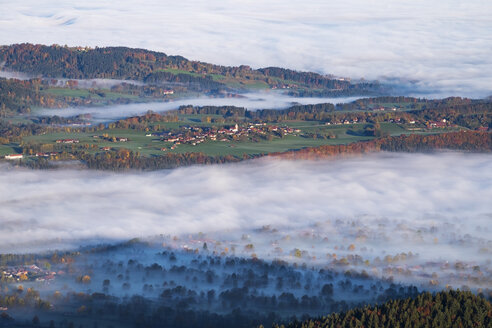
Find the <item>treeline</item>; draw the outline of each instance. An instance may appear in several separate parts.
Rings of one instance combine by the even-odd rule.
[[[386,327],[390,328],[399,327],[454,327],[458,328],[467,327],[486,328],[492,326],[492,304],[484,298],[465,291],[445,291],[433,295],[427,292],[416,297],[403,300],[393,300],[378,306],[370,306],[354,309],[341,313],[336,313],[320,318],[291,323],[285,326],[273,325],[274,328],[286,327],[291,328],[328,328],[335,327],[339,328],[366,327]]]
[[[11,124],[0,119],[0,144],[6,144],[14,142],[21,142],[23,137],[51,132],[55,132],[55,129],[37,124],[28,124],[24,123],[18,124]]]
[[[476,129],[480,127],[488,127],[492,129],[492,101],[474,100],[458,98],[449,98],[445,100],[422,100],[414,98],[398,97],[381,97],[377,98],[358,100],[352,103],[334,105],[329,103],[310,105],[296,105],[281,110],[267,109],[251,111],[241,107],[229,106],[207,106],[201,107],[183,106],[178,109],[177,114],[220,115],[226,117],[246,118],[253,121],[272,122],[280,122],[293,120],[316,121],[335,123],[340,123],[346,121],[352,121],[374,123],[379,121],[396,120],[402,123],[407,123],[413,120],[419,122],[440,121],[444,119],[451,124],[462,126],[471,129]],[[361,109],[368,110],[367,104],[379,104],[387,102],[408,102],[424,105],[421,110],[379,112],[365,111],[355,111]],[[174,114],[177,112],[173,111],[168,114]],[[340,109],[345,110],[340,113]]]
[[[242,107],[230,106],[205,106],[201,107],[189,106],[181,106],[176,113],[186,115],[196,114],[194,115],[220,115],[226,118],[229,117],[246,118],[253,121],[272,122],[279,122],[289,120],[323,120],[328,116],[322,114],[333,113],[335,110],[335,105],[328,103],[323,104],[301,105],[295,105],[288,108],[279,110],[275,109],[267,109],[252,111]]]
[[[364,141],[343,145],[327,145],[316,147],[310,147],[299,150],[290,151],[281,153],[273,153],[268,155],[289,159],[308,159],[357,154],[361,154],[380,151],[399,152],[427,152],[437,150],[455,150],[479,152],[492,152],[492,134],[484,132],[477,132],[465,131],[463,132],[455,132],[427,135],[422,135],[416,134],[396,136],[389,136],[371,140],[372,141]]]
[[[132,117],[120,120],[115,123],[118,128],[132,127],[133,126],[141,128],[146,127],[151,123],[160,122],[174,122],[178,121],[178,115],[218,115],[233,121],[237,121],[245,119],[258,122],[279,122],[291,120],[322,120],[331,121],[336,113],[334,104],[324,103],[326,104],[304,105],[297,105],[281,110],[273,110],[267,109],[263,110],[251,111],[243,107],[229,106],[182,106],[177,110],[169,111],[163,114],[160,114],[150,111],[144,115]],[[354,118],[360,113],[344,113],[339,115],[342,119],[347,117]]]
[[[423,152],[443,149],[478,152],[492,152],[492,134],[484,132],[460,131],[462,132],[456,132],[426,135],[413,134],[409,135],[403,135],[395,137],[387,137],[373,140],[382,151],[401,152]]]
[[[39,124],[50,125],[59,125],[78,124],[82,124],[87,121],[91,118],[90,115],[84,114],[79,114],[79,115],[68,117],[63,117],[55,115],[53,116],[42,116],[36,117],[32,119],[35,123]]]
[[[58,103],[55,97],[40,93],[39,90],[41,83],[40,79],[27,80],[23,81],[21,80],[0,78],[0,117],[5,117],[9,114],[14,113],[30,113],[32,106],[42,106],[57,107]]]
[[[115,170],[115,171],[129,169],[152,170],[176,168],[182,166],[187,166],[197,164],[216,164],[234,162],[240,161],[241,159],[230,155],[224,156],[209,156],[202,153],[169,153],[161,156],[145,157],[126,149],[120,149],[117,151],[94,154],[83,153],[81,154],[75,154],[88,168],[92,169]]]
[[[355,89],[362,90],[369,90],[378,91],[381,85],[377,82],[362,83],[354,84],[346,80],[337,79],[321,75],[317,73],[309,72],[302,72],[276,67],[268,67],[257,70],[268,77],[277,78],[291,82],[296,82],[308,85],[314,88],[337,90]]]
[[[475,100],[467,98],[455,97],[451,97],[440,99],[431,99],[402,96],[381,96],[377,97],[361,98],[349,103],[339,104],[337,105],[337,109],[346,110],[367,110],[371,108],[375,105],[384,104],[401,104],[406,105],[411,104],[410,107],[418,107],[423,109],[430,108],[442,108],[459,105],[466,105],[483,102],[488,100]]]

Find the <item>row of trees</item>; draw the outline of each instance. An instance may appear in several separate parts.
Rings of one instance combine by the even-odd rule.
[[[183,166],[187,166],[197,164],[216,164],[232,162],[236,162],[242,159],[230,155],[222,156],[209,156],[202,153],[169,153],[161,156],[147,157],[140,156],[140,154],[124,149],[120,149],[117,151],[94,154],[80,152],[74,155],[83,161],[87,167],[93,169],[116,170],[133,169],[152,170],[173,168]]]
[[[358,142],[345,145],[327,145],[316,147],[310,147],[295,151],[291,151],[282,153],[275,153],[269,155],[276,156],[288,159],[306,159],[357,154],[361,154],[380,151],[401,152],[423,152],[444,149],[480,152],[492,152],[492,134],[484,132],[479,132],[465,131],[427,135],[422,135],[416,134],[396,136],[389,136],[364,142]]]
[[[27,80],[20,80],[0,78],[0,118],[8,116],[13,113],[30,113],[32,107],[37,106],[43,106],[56,107],[62,104],[54,96],[43,94],[39,92],[41,82],[39,79]]]

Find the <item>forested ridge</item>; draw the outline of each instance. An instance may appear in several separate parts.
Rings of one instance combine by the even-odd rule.
[[[56,78],[83,79],[96,78],[125,79],[144,81],[151,83],[165,82],[178,83],[193,83],[201,85],[205,89],[227,88],[227,82],[246,82],[255,81],[263,83],[267,86],[283,88],[288,87],[293,89],[304,87],[318,89],[328,93],[339,94],[347,93],[374,94],[380,93],[380,85],[376,82],[372,83],[356,83],[310,72],[301,72],[275,67],[255,70],[247,66],[229,67],[188,60],[181,56],[171,56],[160,52],[122,47],[114,47],[96,48],[52,46],[28,44],[16,44],[0,47],[0,61],[6,69],[47,77]]]
[[[460,291],[447,291],[435,294],[423,293],[416,297],[402,300],[393,300],[378,306],[370,306],[354,309],[341,313],[336,313],[323,317],[289,324],[285,326],[274,325],[275,328],[283,327],[290,328],[329,328],[333,327],[342,328],[363,327],[367,328],[376,327],[386,327],[390,328],[401,327],[458,327],[462,328],[469,327],[492,327],[492,304],[483,298],[475,295],[470,292]]]

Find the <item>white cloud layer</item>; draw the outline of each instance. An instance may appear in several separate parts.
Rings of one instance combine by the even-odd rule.
[[[310,70],[357,78],[362,77],[370,79],[392,77],[420,81],[410,85],[422,92],[430,92],[437,96],[458,95],[480,97],[492,94],[492,2],[480,0],[439,0],[435,1],[413,0],[381,0],[377,1],[355,0],[339,1],[307,0],[302,2],[273,0],[269,1],[218,0],[202,1],[184,1],[152,0],[146,1],[124,0],[116,2],[86,1],[25,0],[21,1],[3,1],[0,13],[0,43],[5,44],[24,42],[96,46],[119,45],[147,48],[185,56],[192,59],[227,65],[249,64],[254,67],[279,66],[303,70]]]
[[[75,244],[80,240],[122,240],[159,234],[177,235],[200,232],[208,233],[230,231],[245,233],[268,224],[280,230],[308,231],[317,223],[339,219],[345,222],[360,221],[356,226],[378,235],[390,234],[385,238],[375,237],[378,249],[402,248],[402,240],[392,240],[390,227],[403,226],[395,231],[399,234],[436,226],[447,240],[454,243],[468,233],[473,242],[492,249],[490,222],[492,215],[492,156],[448,153],[437,155],[411,154],[382,154],[341,160],[308,162],[300,161],[260,160],[231,165],[211,166],[199,166],[146,173],[117,174],[104,172],[71,170],[41,171],[0,166],[0,253],[35,246],[39,249],[49,247],[59,240]],[[446,256],[453,257],[462,252],[467,252],[462,244],[457,243]],[[415,249],[423,245],[420,241],[410,245]],[[338,237],[328,234],[330,239]],[[322,231],[323,225],[316,229]]]

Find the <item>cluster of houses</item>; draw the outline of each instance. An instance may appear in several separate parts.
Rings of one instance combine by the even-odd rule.
[[[270,132],[282,133],[283,135],[292,134],[296,132],[301,132],[300,130],[287,127],[282,127],[271,125],[266,125],[266,123],[258,123],[256,124],[249,124],[244,126],[240,126],[237,124],[229,128],[221,128],[216,130],[212,129],[204,130],[197,127],[185,127],[186,131],[190,129],[191,133],[174,133],[170,132],[165,135],[159,134],[147,134],[147,136],[162,136],[162,141],[172,143],[171,150],[176,149],[177,146],[181,144],[188,144],[195,146],[207,140],[216,141],[229,141],[228,137],[250,136],[253,134],[266,134]],[[166,147],[160,150],[167,151]]]
[[[17,281],[33,281],[31,280],[40,281],[49,281],[55,279],[56,272],[52,272],[47,270],[44,270],[33,264],[29,266],[19,266],[7,267],[2,270],[2,277],[5,279],[11,279]]]

